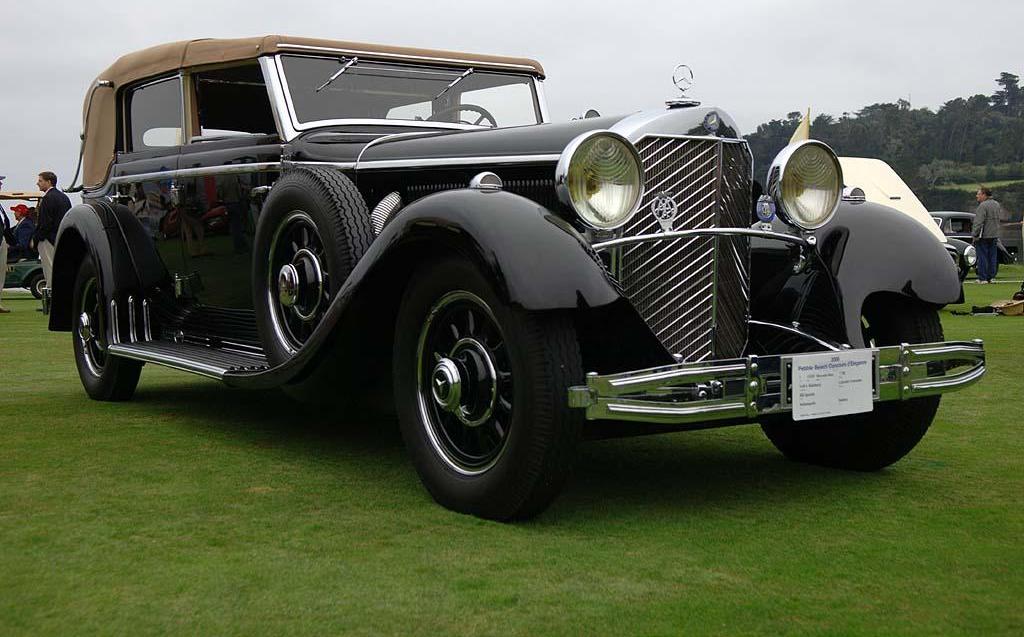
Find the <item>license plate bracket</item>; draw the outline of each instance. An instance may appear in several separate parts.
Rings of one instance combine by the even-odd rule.
[[[878,373],[877,351],[869,349],[858,349],[796,355],[784,357],[782,369],[783,383],[782,392],[783,406],[791,408],[793,420],[810,420],[873,411],[873,400],[877,397]]]

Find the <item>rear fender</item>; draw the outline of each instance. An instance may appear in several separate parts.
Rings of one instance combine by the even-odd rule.
[[[74,281],[83,258],[90,255],[97,269],[100,292],[105,303],[121,292],[140,291],[167,281],[168,275],[145,230],[126,206],[99,201],[88,201],[71,208],[65,215],[59,228],[54,256],[53,281],[49,282],[52,302],[48,328],[53,331],[69,331],[73,325],[72,301]]]

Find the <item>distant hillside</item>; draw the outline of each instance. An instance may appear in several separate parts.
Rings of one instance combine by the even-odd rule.
[[[843,113],[839,118],[824,113],[812,118],[811,135],[831,145],[839,155],[880,158],[890,164],[931,209],[969,209],[975,205],[973,194],[979,184],[989,185],[1007,210],[1017,214],[1024,210],[1024,90],[1017,75],[1004,71],[995,81],[998,88],[992,95],[977,95],[949,100],[935,112],[925,108],[915,109],[905,100],[869,105],[854,113]],[[758,126],[756,131],[747,137],[755,156],[755,177],[763,180],[771,160],[786,144],[801,119],[801,112],[791,112],[783,119],[775,119]]]

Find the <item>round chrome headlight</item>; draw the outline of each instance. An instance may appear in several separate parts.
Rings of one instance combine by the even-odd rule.
[[[968,245],[964,251],[964,257],[966,264],[970,267],[974,267],[977,263],[977,255],[975,247],[972,245]]]
[[[843,185],[842,170],[837,157],[830,147],[816,140],[806,140],[787,146],[777,155],[769,170],[768,179],[770,193],[779,205],[784,220],[807,230],[818,228],[828,222],[834,214],[842,197]]]
[[[595,229],[608,230],[623,226],[636,212],[643,194],[643,174],[640,158],[634,146],[620,135],[606,131],[590,131],[573,139],[561,154],[556,170],[556,187],[560,199],[575,210],[583,222]]]

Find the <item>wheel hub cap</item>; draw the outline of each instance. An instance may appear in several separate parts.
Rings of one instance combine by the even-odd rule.
[[[438,362],[433,371],[431,381],[431,393],[437,405],[446,411],[454,413],[460,408],[462,382],[461,375],[457,366],[453,361],[447,358],[443,358]]]
[[[488,350],[479,342],[472,338],[464,338],[457,342],[452,350],[450,357],[460,374],[460,401],[457,408],[451,412],[467,427],[478,427],[488,420],[493,412],[494,404],[496,399],[497,375]]]
[[[298,273],[293,264],[289,263],[283,266],[280,271],[278,277],[278,295],[281,304],[286,307],[292,307],[295,303],[298,297],[299,287]]]
[[[314,318],[321,302],[324,285],[324,274],[318,257],[308,249],[301,249],[296,252],[291,262],[283,265],[278,273],[278,298],[282,306],[291,310],[301,321],[309,321]]]
[[[83,343],[89,343],[93,338],[93,332],[91,324],[91,320],[87,312],[81,312],[79,319],[79,335]]]

